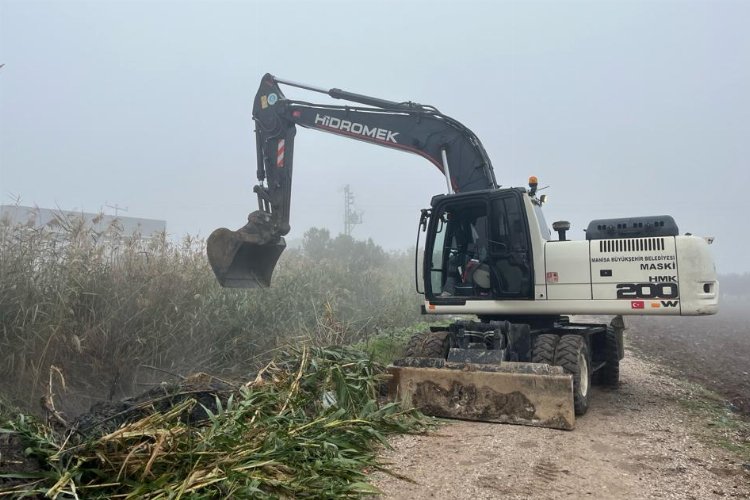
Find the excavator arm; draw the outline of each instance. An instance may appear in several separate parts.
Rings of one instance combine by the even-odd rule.
[[[448,192],[464,192],[497,188],[491,163],[481,143],[474,133],[459,122],[439,112],[436,108],[411,102],[395,102],[335,89],[327,90],[284,80],[265,74],[254,100],[253,117],[256,124],[257,176],[259,183],[253,188],[258,197],[259,208],[248,216],[248,224],[235,232],[221,227],[210,235],[207,244],[209,261],[221,285],[227,287],[251,288],[269,286],[273,269],[285,246],[283,238],[289,231],[294,142],[297,125],[419,155],[431,162],[446,178]],[[365,106],[327,105],[286,99],[279,84],[301,88]]]

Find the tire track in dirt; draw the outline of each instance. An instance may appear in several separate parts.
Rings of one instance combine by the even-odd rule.
[[[695,437],[705,423],[688,413],[679,403],[679,397],[686,397],[684,386],[663,373],[657,365],[634,357],[629,351],[622,363],[621,387],[616,390],[595,388],[589,412],[578,420],[574,432],[518,426],[459,421],[450,422],[432,434],[419,436],[398,436],[392,439],[393,450],[384,450],[382,456],[393,471],[412,479],[413,483],[378,472],[373,475],[374,484],[384,492],[384,498],[403,499],[465,498],[469,499],[522,498],[560,499],[569,498],[664,498],[669,499],[750,498],[750,477],[737,458],[722,449],[707,445]]]

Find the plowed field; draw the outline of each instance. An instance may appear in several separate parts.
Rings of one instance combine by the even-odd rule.
[[[679,374],[723,395],[741,412],[750,415],[750,326],[750,300],[727,300],[721,301],[719,315],[704,317],[638,317],[626,318],[626,323],[629,327],[626,334],[630,347],[635,349],[648,359],[675,368]]]

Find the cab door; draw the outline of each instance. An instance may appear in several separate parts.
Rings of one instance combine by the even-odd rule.
[[[433,208],[425,256],[425,270],[427,295],[431,298],[446,299],[487,299],[492,298],[488,266],[481,267],[487,261],[488,207],[486,196],[471,195],[452,198],[450,203],[441,204]]]
[[[490,202],[490,227],[489,256],[488,260],[492,270],[493,286],[493,295],[499,299],[533,299],[534,273],[528,222],[524,209],[522,195],[514,190],[508,190],[494,195]]]

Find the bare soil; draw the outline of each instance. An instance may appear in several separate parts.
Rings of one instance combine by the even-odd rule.
[[[747,459],[718,445],[708,417],[689,408],[692,399],[705,397],[685,382],[683,373],[731,399],[736,407],[746,409],[750,394],[746,372],[750,369],[750,341],[740,308],[727,306],[721,315],[710,318],[638,318],[628,321],[627,340],[636,350],[628,350],[621,366],[621,386],[617,389],[594,388],[589,413],[577,419],[575,431],[566,431],[463,421],[449,421],[433,434],[397,436],[391,440],[393,450],[385,450],[382,455],[398,477],[380,472],[373,474],[374,483],[384,492],[384,498],[405,499],[457,498],[462,499],[527,498],[555,499],[570,498],[666,498],[671,499],[750,498],[750,464]],[[745,443],[750,442],[750,436],[739,436]]]
[[[641,317],[625,318],[629,328],[627,334],[630,345],[648,359],[675,368],[683,376],[723,395],[739,411],[750,416],[750,320],[750,299],[721,300],[719,315],[704,317]]]

